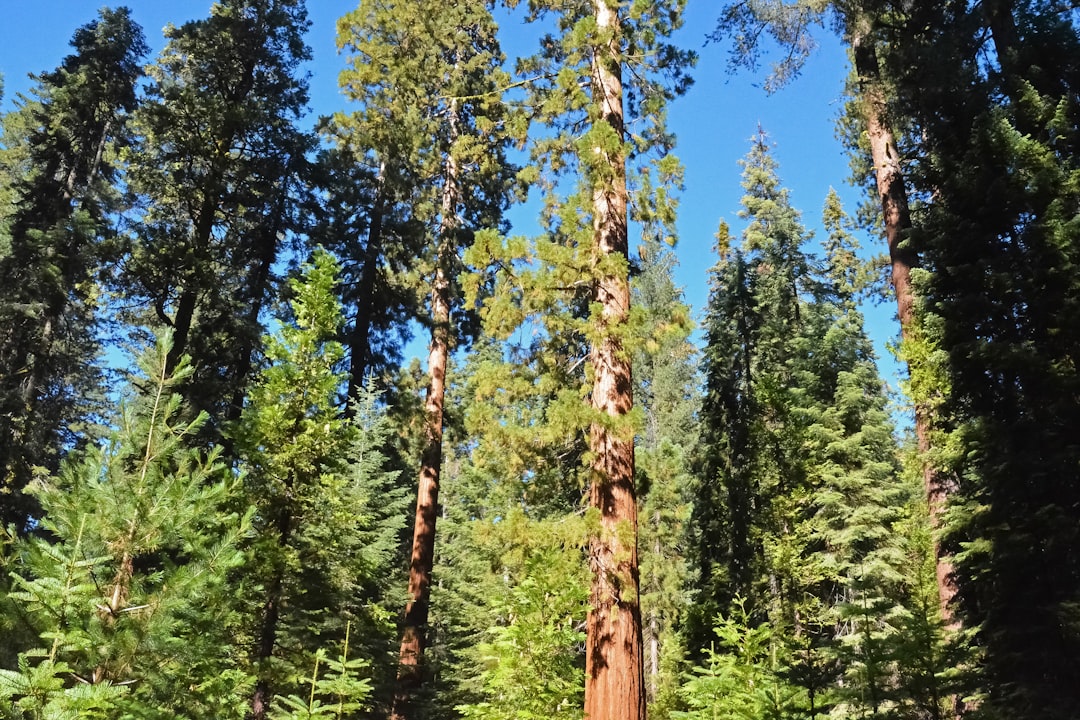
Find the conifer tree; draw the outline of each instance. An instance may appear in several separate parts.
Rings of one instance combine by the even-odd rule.
[[[687,607],[685,600],[689,574],[687,546],[691,485],[690,461],[693,456],[697,410],[695,352],[688,338],[691,330],[689,310],[672,278],[677,259],[656,236],[648,235],[639,247],[639,272],[632,281],[632,296],[644,315],[643,343],[634,356],[635,399],[644,416],[644,426],[636,441],[636,481],[639,492],[642,603],[646,682],[650,713],[661,713],[671,704],[684,648],[680,631]]]
[[[699,493],[697,516],[707,521],[698,527],[703,547],[699,627],[715,613],[726,619],[718,629],[733,648],[747,642],[781,643],[783,660],[771,677],[783,679],[785,702],[775,712],[815,715],[820,712],[882,717],[911,701],[910,690],[897,684],[898,621],[909,616],[909,595],[902,571],[910,556],[896,531],[905,519],[908,494],[898,479],[896,449],[885,409],[885,396],[854,299],[866,278],[843,226],[842,210],[833,194],[827,203],[828,271],[823,273],[800,247],[808,237],[778,180],[763,134],[759,134],[744,166],[744,218],[749,219],[741,251],[717,266],[707,321],[706,379],[708,392],[703,408],[704,493]],[[706,653],[702,672],[711,677],[721,659]],[[685,690],[693,703],[707,685],[690,683]],[[771,626],[768,639],[755,639],[763,622]]]
[[[721,261],[714,272],[713,289],[706,319],[707,347],[705,354],[706,397],[703,405],[705,490],[698,509],[698,533],[728,532],[728,538],[703,535],[702,584],[715,589],[700,599],[722,613],[736,596],[745,597],[751,617],[762,617],[770,603],[788,604],[779,578],[771,568],[765,541],[793,531],[792,519],[779,507],[806,489],[796,449],[801,445],[800,399],[797,355],[811,318],[803,308],[804,294],[815,290],[802,244],[808,237],[779,182],[764,132],[760,131],[744,164],[744,210],[739,214],[749,221],[740,251]],[[726,226],[721,229],[721,243],[727,244]],[[781,614],[792,620],[790,606]],[[717,555],[717,547],[726,549],[726,556]]]
[[[774,64],[765,86],[772,91],[794,78],[816,45],[812,32],[814,27],[830,20],[852,51],[854,95],[839,126],[852,151],[856,182],[865,184],[872,199],[872,215],[879,217],[888,250],[889,279],[897,306],[902,355],[908,367],[919,455],[913,459],[920,465],[926,497],[935,526],[940,529],[950,482],[946,473],[938,472],[940,462],[933,457],[941,451],[932,449],[936,398],[942,391],[933,366],[934,343],[917,316],[917,301],[912,277],[919,267],[918,249],[912,241],[910,198],[913,189],[903,164],[911,149],[902,148],[911,114],[898,96],[877,50],[884,41],[879,32],[882,26],[903,25],[903,9],[887,4],[844,0],[801,0],[790,2],[730,3],[721,15],[714,37],[731,36],[737,41],[731,65],[755,67],[761,56],[763,36],[773,38],[786,50],[781,60]],[[951,560],[935,540],[940,613],[952,623],[951,599],[955,593]],[[933,62],[949,64],[957,60],[940,58]]]
[[[506,132],[499,85],[506,85],[493,20],[485,4],[469,4],[449,9],[444,4],[407,3],[394,5],[363,3],[339,25],[339,44],[355,52],[356,59],[342,77],[351,97],[373,111],[366,117],[341,118],[337,125],[353,134],[382,132],[392,134],[402,143],[398,154],[381,160],[386,171],[406,175],[422,183],[411,190],[409,213],[429,241],[421,264],[414,261],[411,271],[422,276],[431,300],[420,316],[430,331],[425,417],[410,568],[409,594],[400,653],[401,668],[393,717],[409,717],[410,694],[423,680],[423,659],[429,611],[443,437],[443,412],[447,365],[451,348],[467,339],[456,278],[461,268],[459,255],[476,228],[499,226],[513,168],[505,159]]]
[[[191,718],[240,717],[238,700],[247,677],[236,669],[227,633],[230,623],[227,574],[241,562],[237,539],[247,528],[247,518],[226,512],[237,487],[216,453],[188,448],[206,417],[180,422],[181,401],[175,391],[192,372],[184,359],[170,372],[167,368],[168,334],[140,362],[142,376],[132,380],[131,391],[116,421],[117,430],[107,442],[90,448],[82,459],[68,462],[60,474],[34,484],[31,490],[40,503],[43,534],[27,539],[12,575],[15,587],[10,596],[38,636],[37,644],[20,655],[18,668],[3,670],[0,695],[18,717],[171,717],[180,712]]]
[[[898,22],[880,28],[889,43],[882,61],[920,133],[922,155],[916,167],[920,190],[931,198],[916,230],[929,272],[923,277],[929,322],[944,356],[942,422],[957,450],[942,458],[957,486],[946,541],[957,550],[957,607],[979,652],[977,667],[981,676],[968,692],[984,691],[983,710],[1013,717],[1067,717],[1077,702],[1075,668],[1060,659],[1076,655],[1075,634],[1060,632],[1080,591],[1075,556],[1065,549],[1075,543],[1076,514],[1075,469],[1077,452],[1071,429],[1077,420],[1075,356],[1078,338],[1070,314],[1078,292],[1072,272],[1078,245],[1074,211],[1077,137],[1075,88],[1078,76],[1075,14],[1057,2],[913,8]],[[983,49],[988,40],[995,49],[993,61],[986,63]]]
[[[282,240],[297,228],[297,194],[312,142],[295,125],[306,109],[307,87],[299,68],[311,55],[302,37],[309,23],[301,0],[223,0],[212,5],[209,17],[167,29],[167,46],[148,71],[151,81],[136,120],[140,141],[128,169],[130,187],[143,205],[120,291],[143,302],[151,317],[136,318],[174,329],[173,363],[183,352],[191,355],[198,369],[188,394],[196,408],[210,410],[214,421],[238,418],[244,387],[250,376],[261,333],[260,317],[270,297]]]
[[[24,528],[32,511],[21,490],[37,472],[56,472],[61,446],[73,444],[95,400],[95,391],[104,381],[96,368],[99,282],[114,233],[109,215],[119,209],[116,181],[117,150],[128,141],[127,118],[136,105],[135,85],[141,74],[139,61],[147,51],[141,30],[126,10],[102,10],[98,19],[77,30],[71,41],[74,51],[53,71],[37,76],[36,94],[4,119],[3,199],[0,203],[0,220],[6,240],[0,248],[0,419],[0,481],[3,487],[0,521]]]
[[[394,487],[395,473],[386,471],[381,447],[386,433],[374,395],[366,392],[349,420],[339,408],[338,397],[344,379],[339,367],[345,352],[335,339],[342,323],[342,313],[334,293],[336,263],[326,252],[317,252],[300,280],[293,280],[293,322],[265,342],[269,366],[261,372],[233,436],[244,463],[248,501],[255,510],[254,534],[247,546],[248,562],[243,574],[243,603],[254,648],[252,662],[257,679],[250,705],[252,717],[267,717],[276,695],[287,695],[296,678],[308,678],[317,650],[331,652],[352,624],[354,659],[385,662],[389,629],[379,604],[390,589],[387,578],[404,503],[403,494]]]
[[[476,346],[452,377],[447,402],[449,410],[439,522],[440,536],[432,579],[433,602],[440,610],[432,616],[427,657],[432,679],[415,696],[413,708],[427,718],[458,717],[453,708],[472,717],[514,717],[528,712],[580,718],[584,678],[583,630],[587,607],[588,579],[583,550],[587,543],[589,525],[580,515],[580,438],[546,449],[543,438],[528,444],[526,429],[486,432],[502,424],[492,418],[536,419],[532,432],[545,430],[537,410],[546,404],[524,380],[532,374],[502,375],[504,347],[490,339]],[[487,394],[492,376],[511,381],[492,397]]]
[[[488,239],[476,252],[504,265],[503,279],[512,277],[526,289],[518,305],[507,298],[484,305],[493,331],[533,320],[549,338],[576,334],[588,342],[587,391],[565,388],[557,412],[563,429],[589,427],[589,503],[601,520],[589,551],[593,582],[587,634],[585,712],[594,720],[643,717],[645,712],[637,567],[637,511],[634,493],[631,356],[634,342],[628,276],[629,218],[650,215],[669,225],[674,214],[665,191],[679,171],[676,159],[666,154],[671,140],[662,123],[665,102],[685,87],[685,72],[691,56],[666,43],[671,32],[681,23],[682,2],[665,8],[640,4],[625,7],[599,0],[587,5],[534,2],[530,7],[531,18],[548,17],[559,35],[545,37],[539,55],[518,62],[531,105],[549,130],[533,142],[533,177],[540,178],[546,169],[577,174],[562,189],[551,175],[546,180],[548,203],[543,215],[547,236],[535,243],[536,268],[510,268],[524,246],[507,248]],[[560,305],[577,310],[576,314],[550,313]],[[641,192],[630,196],[628,176]],[[589,396],[588,408],[581,407],[584,393]],[[649,153],[659,154],[651,164]]]

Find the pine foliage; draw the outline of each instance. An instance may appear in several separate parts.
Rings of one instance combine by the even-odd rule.
[[[21,654],[18,672],[5,671],[5,699],[25,717],[48,717],[98,712],[108,716],[128,711],[142,717],[166,717],[181,709],[189,717],[236,716],[236,693],[247,679],[235,671],[226,629],[230,621],[227,576],[243,559],[237,546],[249,520],[226,510],[238,488],[216,453],[189,447],[205,416],[182,422],[176,387],[190,378],[191,367],[184,361],[170,374],[165,367],[170,345],[167,333],[140,361],[142,375],[134,380],[110,440],[88,449],[82,459],[66,463],[60,475],[35,483],[30,489],[42,506],[41,532],[26,540],[13,571],[14,589],[9,596],[34,629],[41,643]]]

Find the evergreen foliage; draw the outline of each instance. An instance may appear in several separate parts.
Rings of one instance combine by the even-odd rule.
[[[241,607],[248,623],[244,633],[254,648],[251,668],[258,678],[251,713],[265,717],[275,695],[301,694],[295,683],[306,680],[317,650],[342,642],[349,624],[363,640],[353,645],[354,660],[385,664],[386,643],[392,631],[389,615],[382,603],[390,600],[389,570],[405,500],[395,485],[397,473],[385,470],[386,458],[381,449],[387,431],[373,393],[364,392],[351,420],[341,411],[338,399],[345,378],[340,368],[345,350],[335,339],[342,323],[342,311],[335,297],[337,263],[321,250],[306,267],[302,278],[293,281],[292,320],[265,341],[268,364],[252,387],[244,414],[232,434],[243,462],[247,502],[255,509],[253,533],[245,544],[247,559],[242,575]]]
[[[268,306],[283,239],[298,228],[297,194],[305,191],[304,174],[312,140],[295,126],[307,108],[307,85],[299,66],[311,57],[303,38],[308,22],[301,0],[223,0],[212,5],[209,17],[167,29],[168,44],[147,72],[151,81],[134,120],[140,141],[131,156],[126,178],[142,209],[120,284],[122,294],[142,301],[132,320],[139,324],[152,323],[174,329],[173,364],[181,353],[190,354],[198,369],[185,393],[195,408],[209,411],[213,422],[238,418],[244,389],[255,365],[263,312]]]
[[[11,570],[14,585],[9,598],[39,639],[20,654],[18,669],[3,671],[2,697],[17,718],[112,717],[129,713],[142,718],[169,717],[180,711],[187,717],[238,717],[238,694],[248,679],[234,668],[233,650],[227,632],[231,620],[228,573],[240,564],[239,538],[248,528],[248,518],[226,510],[238,488],[217,455],[188,447],[206,416],[183,422],[177,389],[193,372],[184,360],[170,373],[165,367],[171,341],[167,334],[140,361],[142,376],[134,378],[110,440],[86,450],[83,459],[68,461],[59,475],[38,481],[30,488],[42,509],[40,533],[23,541]]]
[[[640,720],[646,715],[677,718],[1066,719],[1080,706],[1078,347],[1080,17],[1075,2],[784,0],[721,3],[714,39],[733,40],[732,67],[758,65],[773,44],[783,50],[764,86],[770,93],[795,77],[827,24],[850,46],[853,75],[840,129],[871,202],[859,216],[887,241],[913,432],[897,434],[859,307],[876,283],[836,192],[826,195],[819,255],[759,129],[744,165],[740,227],[719,226],[699,362],[688,309],[674,280],[675,193],[683,179],[664,112],[687,85],[693,54],[672,44],[684,2],[465,2],[363,0],[337,26],[347,107],[318,123],[326,144],[298,128],[308,108],[303,0],[217,0],[206,18],[166,28],[164,50],[144,71],[145,39],[127,9],[105,10],[73,34],[72,51],[3,117],[0,162],[0,718],[308,718]],[[542,195],[538,235],[508,237],[503,211],[527,187]],[[118,318],[132,340],[159,337],[120,390],[101,366],[121,363]],[[420,479],[407,591],[403,571],[408,512],[405,469]],[[431,334],[428,365],[402,365],[403,341],[419,328]],[[499,42],[534,30],[537,54],[506,60]],[[527,21],[515,36],[496,25],[520,13]]]
[[[744,165],[744,219],[749,220],[740,251],[729,251],[726,225],[718,236],[723,255],[715,271],[706,326],[703,483],[695,508],[700,557],[699,606],[694,622],[697,648],[707,647],[702,627],[718,614],[727,645],[783,643],[770,668],[791,687],[791,694],[777,686],[756,701],[762,717],[827,711],[844,716],[885,717],[899,708],[907,690],[897,683],[897,653],[913,599],[903,571],[910,557],[897,531],[906,519],[909,494],[902,482],[883,389],[853,297],[865,283],[836,198],[830,195],[826,207],[828,273],[801,250],[807,236],[780,185],[764,134],[760,132]],[[712,677],[723,660],[714,652],[703,655],[702,677]],[[741,681],[725,688],[725,702],[740,703]],[[691,700],[710,691],[701,679],[688,685]],[[747,649],[749,666],[739,672],[755,672],[756,656]]]
[[[643,316],[643,343],[634,356],[635,400],[643,415],[643,428],[636,441],[636,481],[639,494],[639,530],[641,595],[646,684],[651,714],[664,715],[673,702],[684,654],[682,630],[689,604],[687,589],[690,573],[688,545],[692,478],[690,463],[695,450],[697,410],[697,385],[696,352],[689,340],[691,329],[690,313],[671,277],[676,263],[674,253],[655,237],[648,236],[639,247],[638,273],[632,282],[633,297]]]
[[[478,578],[487,592],[482,616],[486,625],[470,653],[476,673],[470,681],[478,700],[457,708],[463,717],[484,720],[511,720],[515,718],[555,718],[559,720],[581,720],[584,687],[583,626],[588,597],[588,580],[581,554],[588,534],[580,516],[555,520],[532,519],[517,509],[495,522],[481,521],[472,524],[476,539],[487,563],[486,577]]]
[[[1072,546],[1076,543],[1076,371],[1071,358],[1076,354],[1074,268],[1077,259],[1076,124],[1077,42],[1075,14],[1054,2],[916,8],[879,19],[883,65],[896,88],[897,105],[920,134],[914,179],[925,198],[913,237],[925,259],[921,283],[926,341],[937,350],[936,377],[912,377],[923,390],[934,380],[939,394],[937,426],[945,441],[936,460],[953,484],[945,544],[956,553],[956,612],[971,635],[962,641],[977,649],[976,676],[967,686],[967,695],[982,695],[978,712],[1013,717],[1067,717],[1077,705],[1075,667],[1059,659],[1077,654],[1072,610],[1080,589]]]
[[[104,10],[98,19],[78,29],[71,40],[75,53],[66,57],[56,70],[38,75],[33,98],[21,98],[21,106],[3,119],[3,157],[0,173],[0,368],[0,484],[3,488],[0,521],[25,529],[35,509],[22,490],[37,473],[55,472],[64,447],[76,444],[95,407],[103,377],[97,365],[101,267],[115,251],[115,232],[110,214],[119,211],[117,153],[130,139],[127,118],[136,106],[135,86],[142,73],[138,63],[147,50],[141,30],[126,10]]]

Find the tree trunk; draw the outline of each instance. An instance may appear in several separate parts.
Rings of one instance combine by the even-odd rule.
[[[186,270],[183,288],[170,324],[173,330],[173,344],[166,358],[166,370],[171,373],[176,367],[187,350],[199,298],[198,283],[195,276],[202,268],[187,267],[180,270]],[[215,217],[218,207],[219,192],[207,192],[199,210],[192,242],[192,247],[197,255],[208,252],[209,245],[213,230]]]
[[[280,566],[275,569],[266,592],[262,621],[258,637],[258,645],[256,649],[256,663],[261,665],[271,658],[276,645],[276,639],[284,588],[284,567]],[[266,720],[273,697],[273,689],[264,675],[264,670],[259,666],[258,671],[259,675],[252,698],[252,720]],[[281,509],[278,519],[278,537],[279,547],[283,550],[287,547],[291,533],[292,515],[288,509]]]
[[[436,261],[431,296],[431,335],[428,364],[429,379],[425,407],[425,444],[421,459],[410,566],[408,597],[399,655],[399,665],[391,720],[405,720],[415,716],[411,703],[414,692],[423,684],[423,656],[426,645],[430,600],[430,586],[434,557],[439,488],[442,460],[443,418],[446,372],[449,352],[451,288],[446,269],[454,246],[453,234],[457,228],[456,214],[459,197],[458,164],[449,150],[444,166],[444,183],[441,201],[441,214]],[[458,106],[453,100],[449,112],[451,143],[457,135]]]
[[[918,263],[914,250],[902,244],[911,226],[906,188],[894,136],[887,120],[887,107],[881,86],[878,60],[875,48],[865,32],[856,31],[851,40],[875,172],[891,265],[891,280],[895,293],[902,341],[912,341],[916,326],[911,270]],[[916,399],[914,411],[916,440],[922,463],[922,473],[932,526],[936,531],[940,530],[948,489],[926,458],[931,446],[929,409]],[[934,543],[937,583],[941,616],[946,625],[953,629],[957,627],[950,604],[956,592],[951,559],[941,553],[939,542],[935,536]]]
[[[654,608],[649,614],[649,679],[647,700],[654,703],[657,699],[659,688],[660,664],[659,613]],[[657,549],[657,562],[661,562],[658,547]]]
[[[592,423],[590,431],[591,471],[590,506],[600,511],[601,532],[590,541],[591,590],[586,645],[585,716],[586,720],[645,720],[645,699],[637,547],[637,508],[635,499],[633,430],[625,419],[633,404],[630,359],[620,337],[629,315],[630,287],[626,272],[605,270],[595,281],[594,302],[600,306],[599,328],[589,350],[593,374],[592,407],[605,418]],[[626,157],[620,146],[593,148],[607,163],[595,181],[593,192],[594,258],[599,265],[612,255],[628,258]],[[598,123],[608,123],[620,140],[625,135],[620,58],[620,30],[618,16],[607,0],[592,0],[599,34],[612,33],[606,45],[597,48],[593,59],[592,96],[599,109]]]
[[[347,416],[352,417],[354,403],[359,399],[359,391],[363,387],[371,362],[370,338],[372,319],[371,308],[382,251],[382,240],[385,210],[385,162],[381,162],[376,180],[376,192],[369,219],[367,240],[363,255],[363,264],[356,294],[356,311],[352,332],[349,337],[348,344],[350,359],[349,404],[346,410]]]
[[[273,266],[278,257],[279,243],[278,238],[285,232],[289,195],[288,189],[294,162],[290,159],[285,176],[281,178],[282,186],[273,208],[273,215],[262,228],[256,240],[253,256],[248,264],[246,290],[248,311],[245,318],[245,325],[237,339],[238,345],[235,363],[231,369],[233,396],[225,411],[224,419],[228,422],[234,422],[240,419],[257,350],[261,347],[260,326],[259,320],[270,288]],[[231,456],[231,441],[226,440],[225,444]]]

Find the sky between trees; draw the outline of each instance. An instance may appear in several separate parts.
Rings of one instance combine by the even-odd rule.
[[[850,187],[847,155],[834,133],[849,65],[844,49],[833,33],[819,32],[819,47],[797,79],[771,96],[761,86],[766,71],[728,73],[728,45],[706,41],[715,23],[717,9],[711,2],[689,2],[685,24],[674,39],[684,47],[698,49],[699,58],[691,91],[671,104],[669,125],[679,139],[677,153],[684,164],[686,181],[679,208],[676,280],[699,320],[707,299],[706,271],[713,263],[713,237],[720,217],[727,220],[736,234],[744,224],[736,216],[741,196],[739,160],[745,156],[759,123],[772,139],[782,181],[790,189],[793,205],[802,211],[804,225],[815,231],[817,243],[824,237],[819,215],[830,185],[837,190],[847,210],[853,214],[862,197],[861,190]],[[70,33],[95,17],[96,5],[82,0],[44,0],[5,7],[5,21],[0,27],[0,71],[4,79],[2,111],[11,111],[19,95],[34,85],[27,75],[51,69],[69,52]],[[338,74],[345,64],[335,49],[335,22],[356,5],[348,0],[321,0],[309,4],[310,29],[306,38],[314,56],[310,65],[311,121],[348,106],[338,89]],[[211,0],[128,0],[134,19],[143,26],[152,51],[148,63],[164,44],[160,29],[169,23],[178,24],[207,15]],[[890,302],[863,308],[883,378],[895,389],[898,382],[898,367],[886,346],[896,335],[895,312]],[[521,11],[499,20],[504,31],[503,50],[509,56],[532,53],[532,27],[514,31],[522,22]],[[512,234],[532,234],[537,216],[535,202],[511,209]],[[409,351],[422,357],[425,341],[422,336]],[[876,252],[879,242],[863,237],[862,246]]]

